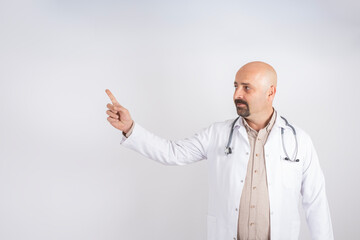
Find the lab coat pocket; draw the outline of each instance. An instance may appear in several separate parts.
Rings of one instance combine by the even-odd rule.
[[[207,215],[207,240],[216,240],[216,228],[217,222],[216,224],[217,220],[216,217],[211,215]]]
[[[301,162],[294,162],[286,160],[284,160],[286,156],[280,156],[280,158],[282,169],[282,180],[284,187],[292,189],[300,190],[301,185],[302,173]]]

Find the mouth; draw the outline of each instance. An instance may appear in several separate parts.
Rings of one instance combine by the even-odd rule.
[[[235,105],[238,107],[246,106],[246,104],[241,104],[239,103]]]

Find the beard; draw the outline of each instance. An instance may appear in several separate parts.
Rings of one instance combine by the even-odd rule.
[[[250,110],[247,102],[244,101],[239,99],[236,99],[235,102],[235,104],[237,110],[237,114],[244,118],[249,116],[250,114]],[[243,104],[246,106],[236,106],[238,104]]]

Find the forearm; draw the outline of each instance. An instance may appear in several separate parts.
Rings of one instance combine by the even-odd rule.
[[[194,137],[173,141],[162,138],[148,131],[137,123],[134,123],[131,130],[123,136],[120,144],[137,152],[144,156],[156,161],[165,165],[183,165],[198,161],[206,158],[206,147],[208,139],[207,135],[208,131],[204,130],[200,133],[193,136]]]

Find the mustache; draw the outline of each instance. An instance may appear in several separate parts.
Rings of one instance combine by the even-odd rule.
[[[248,103],[245,101],[240,99],[236,99],[235,102],[235,104],[246,104],[244,105],[248,106]]]

